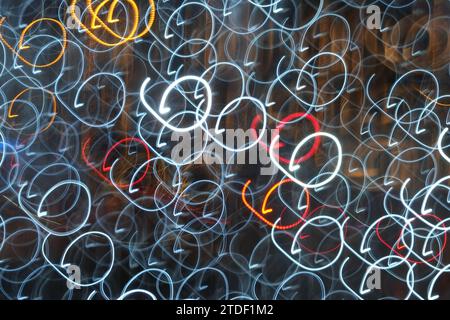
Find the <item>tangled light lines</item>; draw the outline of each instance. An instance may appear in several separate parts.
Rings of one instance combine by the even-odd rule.
[[[450,2],[444,0],[314,1],[280,0],[141,0],[29,0],[0,2],[0,295],[5,299],[407,299],[450,299],[450,254],[446,239],[450,228],[450,41]]]

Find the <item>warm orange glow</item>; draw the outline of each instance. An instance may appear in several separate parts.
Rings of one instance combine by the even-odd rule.
[[[284,225],[274,225],[274,223],[265,218],[263,215],[272,211],[272,209],[266,209],[267,201],[273,191],[277,189],[281,185],[285,183],[292,182],[292,179],[286,179],[279,182],[272,187],[267,193],[263,202],[262,208],[263,214],[260,213],[249,204],[246,198],[246,192],[252,180],[248,180],[244,186],[241,194],[244,205],[261,220],[268,225],[273,228],[274,227],[279,230],[285,230],[293,228],[297,226],[303,222],[305,217],[309,214],[310,201],[310,197],[309,192],[305,188],[306,200],[306,208],[303,214],[301,219],[297,220],[295,223],[288,225],[282,226]]]
[[[55,95],[51,92],[47,90],[43,89],[40,89],[46,92],[50,97],[51,95],[52,103],[52,115],[49,123],[46,127],[39,131],[40,133],[45,131],[50,128],[50,127],[53,123],[56,117],[57,111],[57,104]],[[25,93],[31,90],[32,89],[28,88],[23,90],[17,95],[14,98],[11,102],[8,111],[8,118],[14,118],[18,116],[17,114],[12,114],[12,110],[16,101]]]
[[[6,18],[2,17],[0,20],[0,39],[21,61],[30,66],[36,68],[44,68],[49,67],[53,65],[59,61],[63,56],[65,52],[67,45],[67,34],[64,25],[59,21],[55,19],[49,18],[42,18],[32,21],[22,32],[18,44],[19,51],[27,50],[31,47],[23,44],[25,36],[30,29],[36,24],[40,22],[45,21],[53,23],[57,25],[61,31],[62,39],[62,47],[60,52],[56,58],[52,61],[46,64],[35,64],[30,62],[25,58],[11,45],[4,38],[1,32],[1,28]]]
[[[76,6],[79,0],[73,0],[70,7],[70,11],[71,15],[75,20],[86,32],[92,39],[101,44],[109,47],[113,47],[121,45],[127,42],[135,40],[142,37],[149,32],[151,27],[154,23],[156,10],[155,5],[153,0],[149,0],[149,4],[151,8],[149,18],[143,31],[139,33],[138,28],[139,27],[140,15],[139,8],[134,0],[124,0],[131,6],[133,17],[132,26],[128,35],[122,36],[113,31],[108,25],[114,24],[120,22],[120,20],[113,17],[120,0],[103,0],[100,4],[93,8],[92,0],[86,0],[86,5],[92,19],[89,28],[84,24],[75,13]],[[116,42],[108,42],[95,35],[91,30],[96,30],[101,28],[114,37],[119,40]],[[111,2],[108,12],[106,23],[99,17],[99,13],[102,8],[106,6],[108,2]]]

